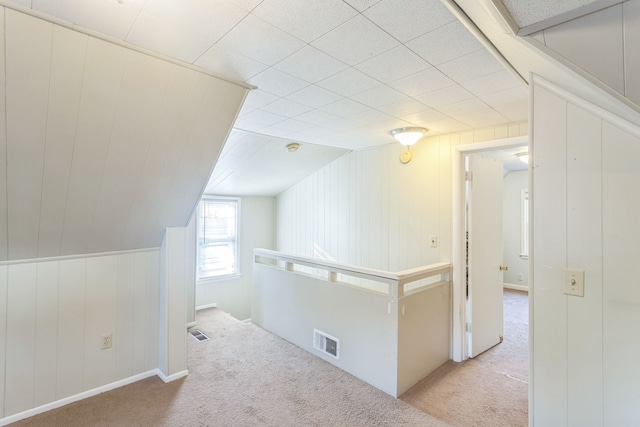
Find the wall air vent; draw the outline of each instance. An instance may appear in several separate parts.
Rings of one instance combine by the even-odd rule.
[[[313,337],[313,342],[314,348],[335,358],[339,360],[339,340],[336,338],[314,328]]]

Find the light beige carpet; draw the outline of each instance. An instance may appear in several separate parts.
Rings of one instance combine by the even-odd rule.
[[[460,364],[448,363],[399,399],[395,399],[329,364],[252,324],[240,322],[214,308],[198,312],[198,328],[210,336],[211,340],[199,342],[190,336],[188,343],[190,376],[167,384],[154,377],[15,423],[14,427],[101,426],[402,426],[437,426],[526,425],[526,380],[526,366],[523,372],[511,351],[502,351],[509,338],[508,332],[504,343],[474,360]],[[502,355],[489,356],[498,349]],[[500,401],[511,401],[509,406]]]
[[[528,425],[528,296],[524,292],[504,290],[504,341],[476,358],[460,363],[449,361],[402,396],[402,400],[423,411],[456,426],[518,427]]]

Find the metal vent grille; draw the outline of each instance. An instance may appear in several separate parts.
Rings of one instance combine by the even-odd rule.
[[[190,333],[193,337],[199,341],[202,341],[207,340],[210,338],[207,336],[201,331],[197,329],[196,329],[192,331],[190,331]]]
[[[313,338],[313,342],[314,348],[339,360],[339,340],[336,338],[314,328]]]

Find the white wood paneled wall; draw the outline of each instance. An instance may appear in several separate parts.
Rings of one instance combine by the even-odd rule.
[[[640,129],[618,119],[610,114],[536,79],[533,94],[533,158],[533,240],[532,347],[532,426],[610,426],[635,425],[640,417],[640,409],[637,404],[640,393],[640,343],[637,339],[637,327],[640,323],[640,284],[637,271],[640,231],[637,213],[640,204],[635,196],[640,182],[640,170],[636,161],[640,156]],[[566,296],[561,292],[564,268],[585,270],[585,297]]]
[[[247,88],[7,8],[0,7],[0,106],[0,206],[0,261],[159,247],[167,226],[185,226],[197,202],[246,93]]]
[[[637,47],[640,43],[640,1],[626,1],[614,6],[550,28],[536,34],[536,39],[566,59],[589,73],[613,89],[636,103],[640,103],[640,81],[637,77],[640,73],[640,57],[637,53]]]
[[[526,135],[528,129],[525,123],[426,138],[413,147],[413,160],[405,166],[397,159],[403,148],[399,143],[348,153],[278,196],[277,201],[277,250],[288,253],[332,259],[349,264],[391,271],[396,271],[451,259],[452,219],[451,149],[455,145]],[[430,247],[430,235],[438,235],[438,248]]]
[[[0,414],[0,418],[24,411],[158,368],[158,294],[159,250],[151,250],[90,257],[40,261],[0,265]],[[101,350],[101,335],[113,333],[112,349]]]

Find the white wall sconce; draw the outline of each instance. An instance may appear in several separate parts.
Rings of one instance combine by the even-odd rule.
[[[519,152],[521,153],[517,153],[516,155],[520,161],[526,164],[528,164],[528,152]]]
[[[416,143],[420,139],[421,139],[428,130],[429,129],[418,127],[404,127],[395,129],[390,132],[393,137],[399,142],[407,148],[403,151],[400,156],[400,161],[404,164],[410,162],[412,158],[412,154],[409,148]]]

